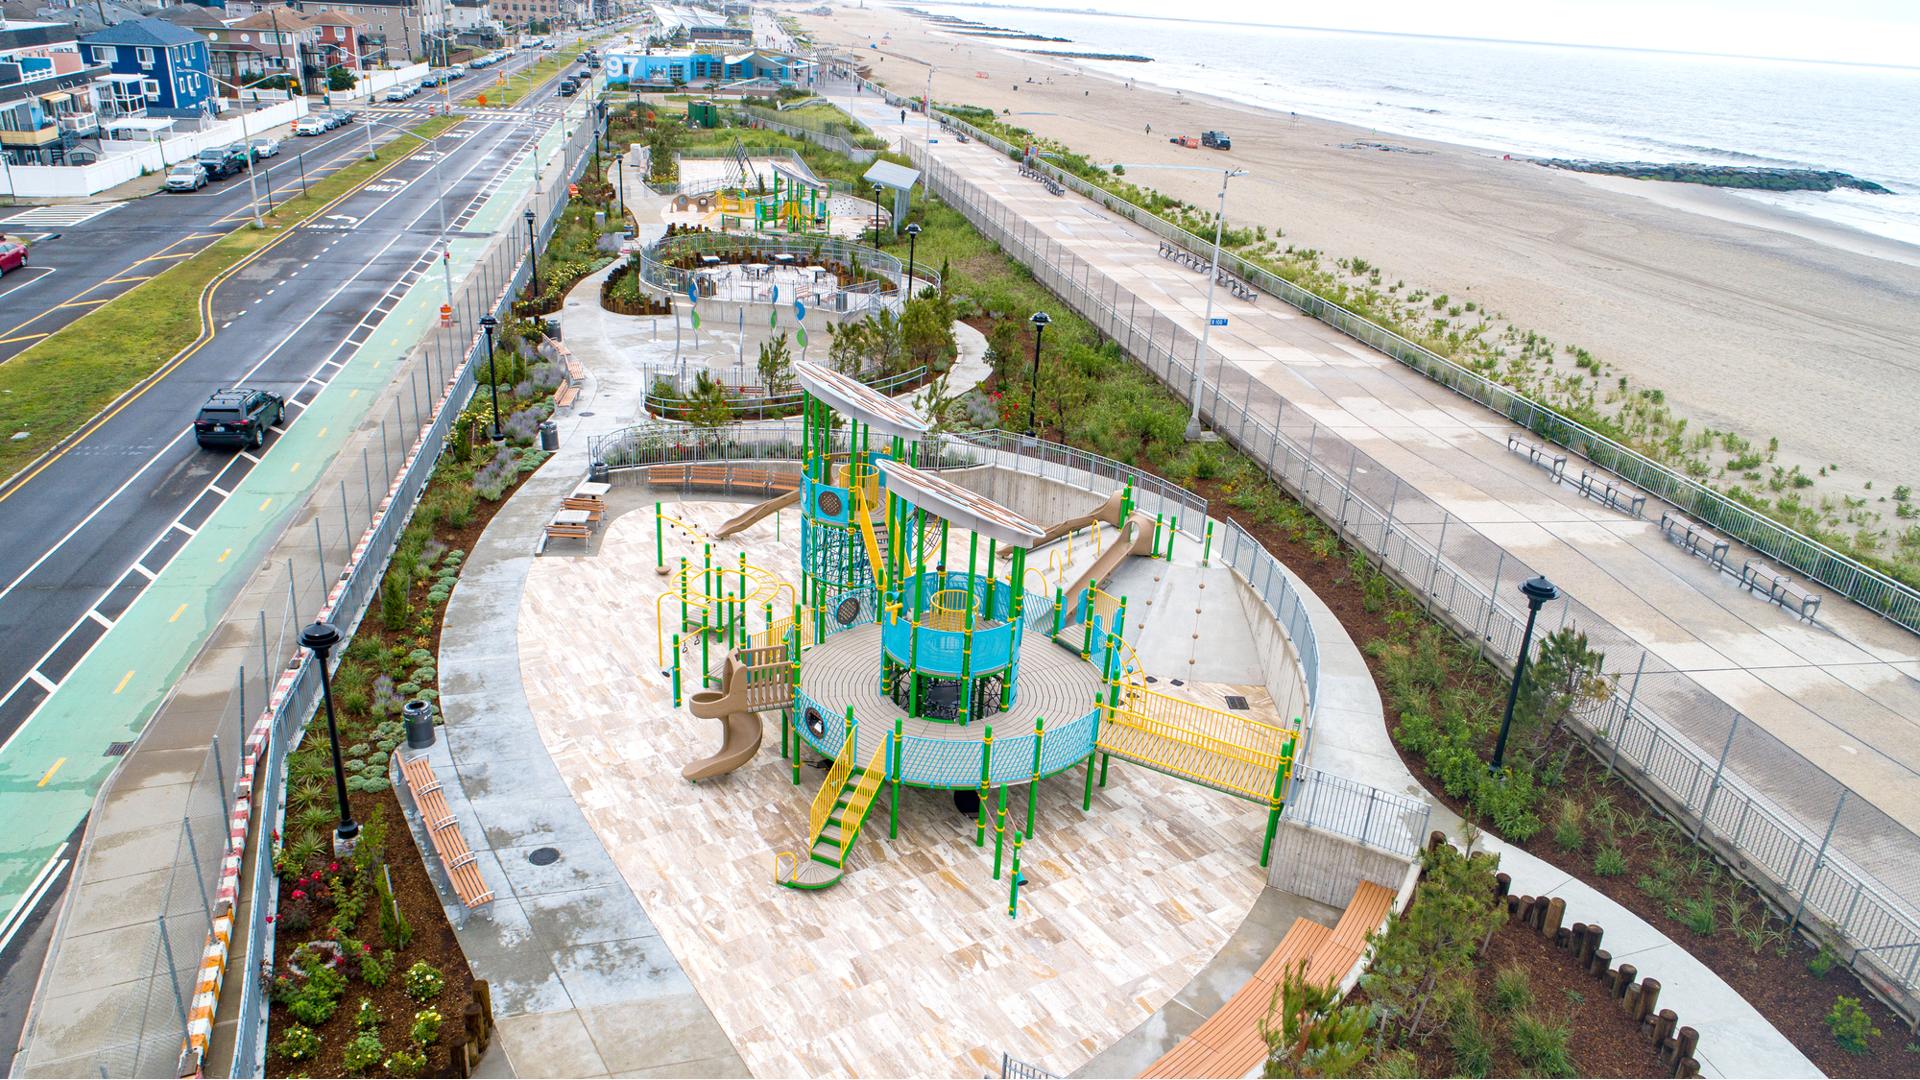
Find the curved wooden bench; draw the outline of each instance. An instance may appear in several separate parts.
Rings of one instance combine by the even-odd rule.
[[[1141,1078],[1211,1078],[1236,1080],[1259,1068],[1270,1052],[1260,1028],[1275,1008],[1277,994],[1288,974],[1304,965],[1307,981],[1330,985],[1340,983],[1364,954],[1369,936],[1380,928],[1392,910],[1395,894],[1382,886],[1364,880],[1333,928],[1298,917],[1273,952],[1241,989],[1191,1033],[1141,1074]]]
[[[425,756],[401,759],[400,769],[434,847],[446,868],[450,883],[463,905],[470,909],[492,902],[494,895],[479,872],[477,856],[471,851],[446,801],[439,782]]]

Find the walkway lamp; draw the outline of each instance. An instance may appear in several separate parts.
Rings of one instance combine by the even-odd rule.
[[[1529,604],[1528,613],[1514,674],[1490,768],[1497,773],[1502,766],[1509,730],[1527,664],[1531,637],[1538,613],[1545,604],[1558,598],[1560,594],[1556,586],[1543,576],[1536,575],[1523,583],[1519,588]]]
[[[1035,330],[1033,362],[1030,379],[1029,416],[1026,431],[1027,436],[1031,437],[1035,435],[1035,409],[1037,402],[1037,378],[1040,361],[1042,336],[1045,328],[1052,322],[1049,313],[1042,311],[1033,314],[1029,319]]]
[[[497,377],[495,371],[494,346],[495,332],[499,321],[490,313],[479,319],[486,336],[489,367],[489,380],[492,403],[493,422],[490,437],[493,442],[498,443],[504,440],[504,434],[501,427],[498,404]]]
[[[1219,273],[1219,260],[1224,217],[1224,206],[1228,181],[1233,177],[1246,175],[1245,169],[1223,169],[1222,185],[1219,194],[1219,206],[1216,218],[1216,228],[1207,288],[1206,316],[1203,322],[1200,348],[1195,360],[1193,378],[1190,391],[1190,416],[1184,437],[1189,440],[1197,439],[1201,433],[1199,417],[1203,368],[1212,324],[1213,299]]]
[[[877,249],[881,245],[880,228],[881,197],[883,186],[876,182],[872,187],[874,198],[874,245]]]
[[[528,229],[529,239],[530,265],[531,270],[530,279],[531,284],[530,297],[539,295],[539,284],[537,258],[537,232],[535,226],[535,211],[530,207],[524,211],[523,216]]]
[[[909,264],[907,278],[907,291],[906,298],[911,300],[913,293],[915,258],[915,249],[917,237],[921,232],[921,227],[917,222],[906,225],[904,230],[909,238]]]
[[[335,834],[333,849],[336,856],[344,856],[352,852],[360,827],[353,819],[349,803],[330,685],[328,666],[329,653],[342,641],[342,634],[328,622],[316,621],[301,632],[300,644],[311,651],[317,662],[333,763],[339,821]]]

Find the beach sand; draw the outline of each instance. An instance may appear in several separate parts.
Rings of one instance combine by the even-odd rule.
[[[1384,280],[1478,302],[1522,328],[1587,349],[1639,386],[1660,388],[1692,425],[1739,432],[1764,449],[1770,436],[1780,439],[1779,465],[1840,466],[1838,477],[1814,490],[1884,497],[1896,484],[1920,482],[1920,439],[1913,436],[1920,403],[1920,249],[1699,187],[1592,178],[1501,158],[1497,153],[1433,143],[1119,81],[1072,65],[940,31],[898,10],[837,8],[831,17],[800,17],[821,44],[853,47],[878,81],[901,93],[921,93],[932,63],[934,99],[1012,111],[1003,118],[1106,163],[1125,163],[1128,179],[1210,209],[1216,202],[1221,165],[1249,169],[1228,191],[1228,222],[1284,229],[1284,242],[1318,249],[1331,258],[1359,256],[1382,268]],[[1174,147],[1166,138],[1216,128],[1232,134],[1232,152]],[[1362,138],[1406,148],[1410,153],[1342,148]]]

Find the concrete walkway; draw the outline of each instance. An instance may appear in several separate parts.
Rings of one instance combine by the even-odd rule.
[[[579,400],[558,419],[562,449],[522,486],[489,525],[467,560],[447,610],[439,660],[446,723],[430,755],[448,797],[497,899],[474,917],[453,902],[448,911],[475,975],[491,981],[501,1041],[514,1074],[521,1076],[745,1076],[745,1065],[654,930],[651,921],[587,823],[536,732],[521,680],[516,623],[522,588],[542,528],[561,498],[586,476],[588,438],[635,422],[645,386],[643,350],[594,348],[579,357],[590,374]],[[561,311],[563,333],[582,342],[614,341],[636,331],[629,320],[602,312],[597,297],[604,270],[580,282]],[[534,850],[554,848],[560,857],[544,867],[529,861]]]

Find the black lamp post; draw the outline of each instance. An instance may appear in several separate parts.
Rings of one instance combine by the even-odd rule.
[[[539,292],[539,284],[537,258],[537,232],[535,228],[535,212],[531,207],[524,211],[523,216],[527,226],[529,234],[531,296],[537,296]]]
[[[874,245],[877,249],[881,245],[880,232],[880,218],[882,185],[875,182],[873,186],[874,200]]]
[[[624,194],[623,190],[624,182],[624,153],[616,158],[616,182],[615,189],[619,215],[624,228]]]
[[[353,819],[349,803],[331,694],[328,661],[329,654],[343,638],[334,625],[317,621],[301,631],[300,644],[312,652],[318,663],[324,708],[333,761],[339,822],[335,832],[334,853],[338,856],[350,853],[359,832],[359,826]]]
[[[909,257],[907,298],[911,299],[914,280],[915,257],[915,249],[917,238],[921,231],[921,226],[917,223],[909,223],[904,230],[909,238]]]
[[[1497,772],[1502,766],[1506,744],[1519,690],[1526,670],[1531,637],[1538,612],[1545,604],[1559,598],[1559,589],[1543,576],[1535,576],[1522,583],[1520,589],[1528,603],[1529,609],[1515,670],[1490,768]]]
[[[504,440],[504,434],[501,428],[498,405],[497,378],[495,371],[494,348],[494,335],[499,321],[489,313],[480,319],[480,323],[486,335],[489,366],[489,380],[492,403],[493,422],[490,437],[496,443]]]
[[[1043,311],[1034,313],[1030,319],[1035,331],[1033,362],[1030,380],[1029,415],[1026,433],[1031,438],[1035,433],[1035,409],[1037,402],[1037,378],[1040,361],[1042,336],[1045,328],[1050,325],[1051,319],[1049,314]]]

